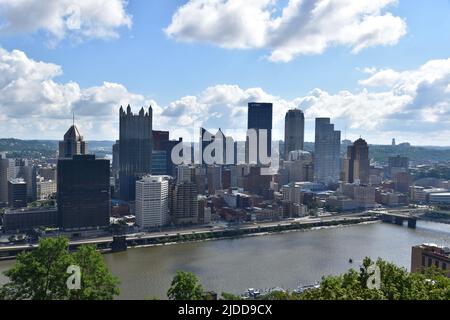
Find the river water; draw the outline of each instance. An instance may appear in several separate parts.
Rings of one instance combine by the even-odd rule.
[[[205,289],[219,292],[242,293],[249,287],[261,289],[280,286],[293,289],[300,285],[311,284],[321,279],[322,275],[337,274],[345,272],[352,267],[356,269],[366,255],[374,259],[380,257],[410,270],[411,246],[427,242],[450,246],[450,225],[427,222],[418,222],[417,229],[409,229],[405,227],[381,223],[302,231],[242,238],[134,249],[130,249],[126,252],[104,255],[104,259],[112,273],[121,279],[121,294],[119,299],[142,299],[155,297],[164,298],[174,275],[177,270],[192,271],[198,276]],[[8,269],[14,261],[0,262],[0,272]],[[0,285],[6,281],[5,277],[0,275]],[[353,258],[353,264],[349,264],[349,258]]]

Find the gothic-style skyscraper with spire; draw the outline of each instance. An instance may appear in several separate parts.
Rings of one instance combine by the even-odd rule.
[[[147,113],[142,107],[138,115],[132,113],[130,105],[128,105],[126,113],[121,106],[119,113],[120,113],[120,138],[119,143],[120,147],[119,162],[120,198],[125,201],[135,201],[135,188],[136,180],[142,178],[144,175],[151,174],[152,160],[152,109],[150,106]]]

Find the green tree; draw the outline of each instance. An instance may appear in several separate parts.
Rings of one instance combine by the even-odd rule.
[[[199,282],[197,277],[193,273],[189,272],[178,271],[174,277],[172,281],[171,286],[168,291],[167,295],[170,300],[202,300],[205,294],[203,288]]]
[[[118,279],[109,272],[100,253],[96,251],[95,246],[90,245],[88,246],[82,246],[72,255],[75,265],[79,266],[82,272],[81,277],[81,290],[71,290],[69,294],[69,299],[76,300],[112,300],[115,296],[119,295],[120,291],[118,287],[119,283]]]
[[[119,280],[111,276],[105,265],[100,253],[96,252],[94,247],[88,246],[81,246],[78,251],[72,254],[68,250],[68,241],[65,237],[58,238],[48,238],[40,240],[38,248],[18,255],[15,265],[4,274],[11,280],[0,289],[0,299],[21,300],[55,300],[78,299],[111,299],[119,293],[117,286]],[[66,283],[69,276],[66,272],[69,265],[78,265],[81,270],[81,290],[69,290]]]
[[[367,281],[371,275],[368,270],[369,266],[374,263],[367,257],[363,262],[359,273],[352,269],[343,275],[323,277],[320,288],[305,291],[298,297],[303,300],[411,300],[446,300],[450,299],[450,279],[445,276],[442,272],[436,269],[430,269],[423,274],[417,273],[410,274],[405,268],[401,268],[391,263],[379,259],[376,263],[380,271],[380,279],[381,281],[379,289],[369,289],[367,285]]]

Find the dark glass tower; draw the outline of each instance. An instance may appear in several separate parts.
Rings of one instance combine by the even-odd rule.
[[[357,181],[362,184],[369,184],[370,167],[369,152],[369,147],[366,141],[360,138],[361,139],[356,140],[352,146],[348,146],[346,158],[344,160],[344,181],[349,183],[353,183]]]
[[[71,159],[62,159],[58,160],[57,171],[57,189],[58,211],[58,221],[59,227],[65,230],[76,230],[89,229],[99,227],[104,227],[109,225],[110,210],[110,164],[109,160],[96,160],[94,155],[76,155]]]
[[[152,143],[153,139],[152,126],[152,110],[151,106],[146,113],[142,107],[138,115],[131,113],[131,107],[128,105],[126,112],[120,107],[120,152],[119,150],[120,168],[119,178],[120,182],[120,198],[125,201],[135,201],[135,184],[137,180],[142,178],[144,175],[151,174],[152,162]]]
[[[271,157],[272,130],[273,103],[256,103],[252,102],[248,104],[248,129],[255,129],[257,133],[258,146],[256,146],[257,152],[257,162],[259,165],[260,161],[259,143],[260,135],[260,130],[263,129],[267,130],[267,156]],[[246,162],[249,163],[249,139],[247,139],[246,150]]]
[[[302,111],[298,109],[292,109],[287,112],[285,118],[285,150],[284,159],[287,160],[288,158],[289,152],[304,149],[304,127],[305,119],[304,115]]]

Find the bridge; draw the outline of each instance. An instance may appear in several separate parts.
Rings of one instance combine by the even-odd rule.
[[[384,212],[381,215],[381,220],[386,223],[390,223],[398,225],[403,225],[406,220],[408,228],[410,228],[415,229],[416,227],[417,220],[419,219],[418,215],[416,215],[412,214],[412,211],[408,210],[398,210],[400,211]]]

